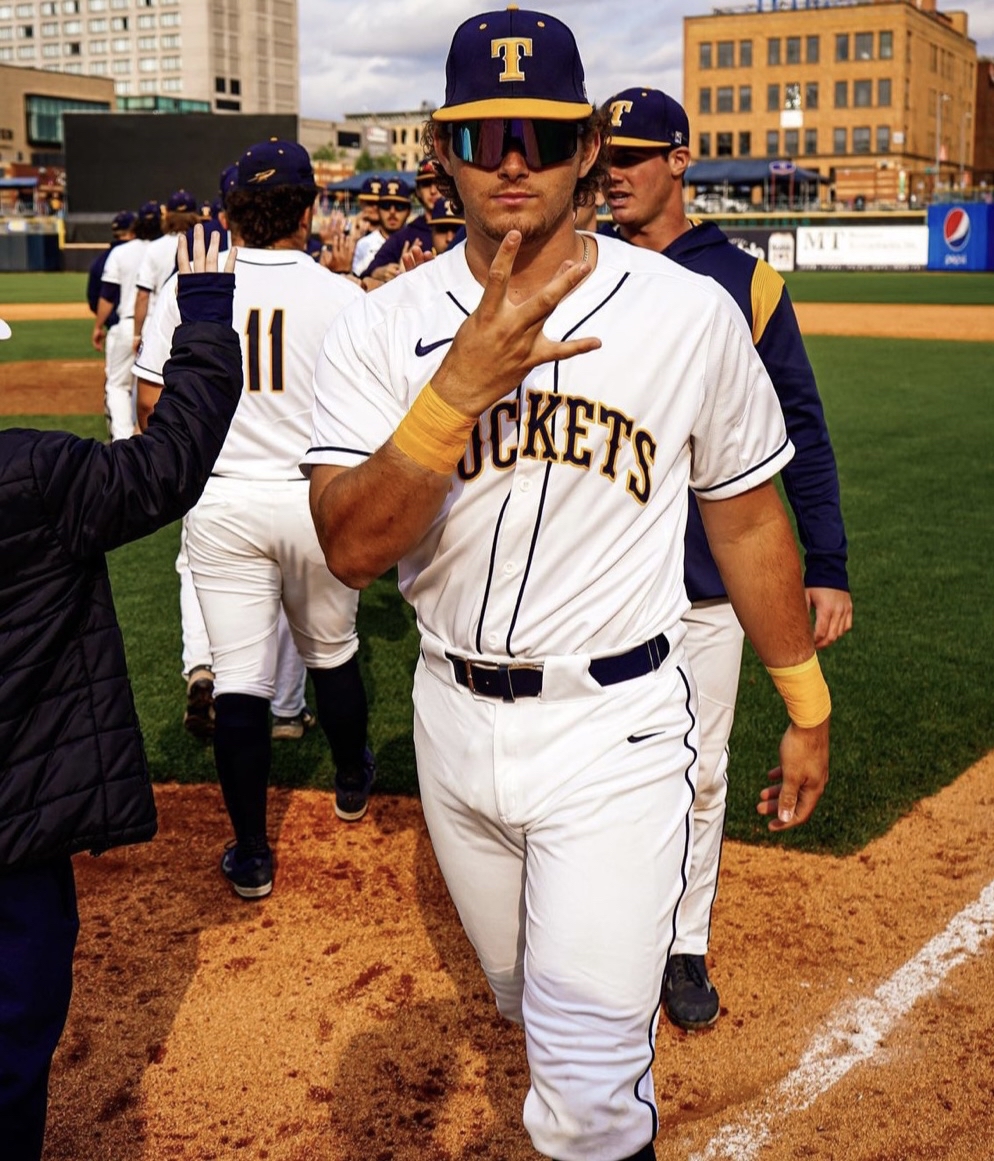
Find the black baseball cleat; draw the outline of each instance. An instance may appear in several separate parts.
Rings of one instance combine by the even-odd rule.
[[[234,840],[227,845],[220,864],[221,871],[239,896],[248,900],[260,899],[269,895],[273,887],[273,855],[266,838],[241,845]]]
[[[719,996],[709,978],[704,955],[675,954],[670,957],[665,968],[663,980],[663,1006],[668,1019],[674,1025],[688,1031],[698,1031],[714,1025],[719,1016]]]
[[[376,776],[376,768],[374,756],[368,746],[364,752],[362,766],[358,775],[352,777],[335,775],[335,813],[340,819],[350,822],[357,821],[363,817],[367,810],[369,793]]]

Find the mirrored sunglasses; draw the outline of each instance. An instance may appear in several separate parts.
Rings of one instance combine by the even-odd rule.
[[[576,155],[581,126],[575,121],[562,121],[526,118],[501,119],[488,118],[454,122],[451,129],[452,150],[456,157],[465,162],[489,169],[497,168],[506,154],[513,150],[521,153],[530,168],[535,169],[564,162]]]

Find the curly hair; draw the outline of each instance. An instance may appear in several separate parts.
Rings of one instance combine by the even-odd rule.
[[[256,189],[232,189],[225,195],[224,206],[231,229],[239,235],[245,246],[255,249],[264,249],[293,235],[298,231],[303,213],[313,205],[316,194],[315,187],[283,185]]]
[[[134,232],[135,237],[141,240],[148,241],[154,240],[162,236],[162,223],[160,217],[150,218],[145,218],[139,217],[135,223]]]
[[[595,202],[597,193],[605,189],[609,182],[608,146],[610,130],[610,113],[606,110],[596,108],[587,118],[578,122],[581,145],[585,145],[596,133],[600,135],[601,145],[593,165],[587,174],[578,178],[573,195],[574,207],[586,206]],[[437,173],[436,183],[442,196],[451,200],[458,208],[462,208],[454,181],[441,164],[436,148],[436,141],[448,145],[451,140],[450,123],[429,118],[424,124],[421,137],[423,150],[426,158],[435,162]]]

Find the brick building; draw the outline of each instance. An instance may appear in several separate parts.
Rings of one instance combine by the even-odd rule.
[[[714,158],[788,159],[829,178],[835,201],[906,206],[929,200],[936,192],[972,183],[978,63],[975,42],[969,39],[965,12],[939,12],[935,0],[842,0],[765,9],[759,0],[749,7],[719,8],[709,15],[684,19],[684,101],[691,123],[691,145],[695,160]]]

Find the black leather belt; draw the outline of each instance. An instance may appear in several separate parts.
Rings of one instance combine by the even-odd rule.
[[[509,701],[541,695],[543,684],[543,668],[541,663],[492,663],[469,660],[446,652],[446,657],[452,665],[454,677],[457,683],[480,695]],[[669,644],[664,633],[623,653],[592,659],[589,665],[589,673],[600,686],[607,686],[639,677],[659,669],[669,652]]]

